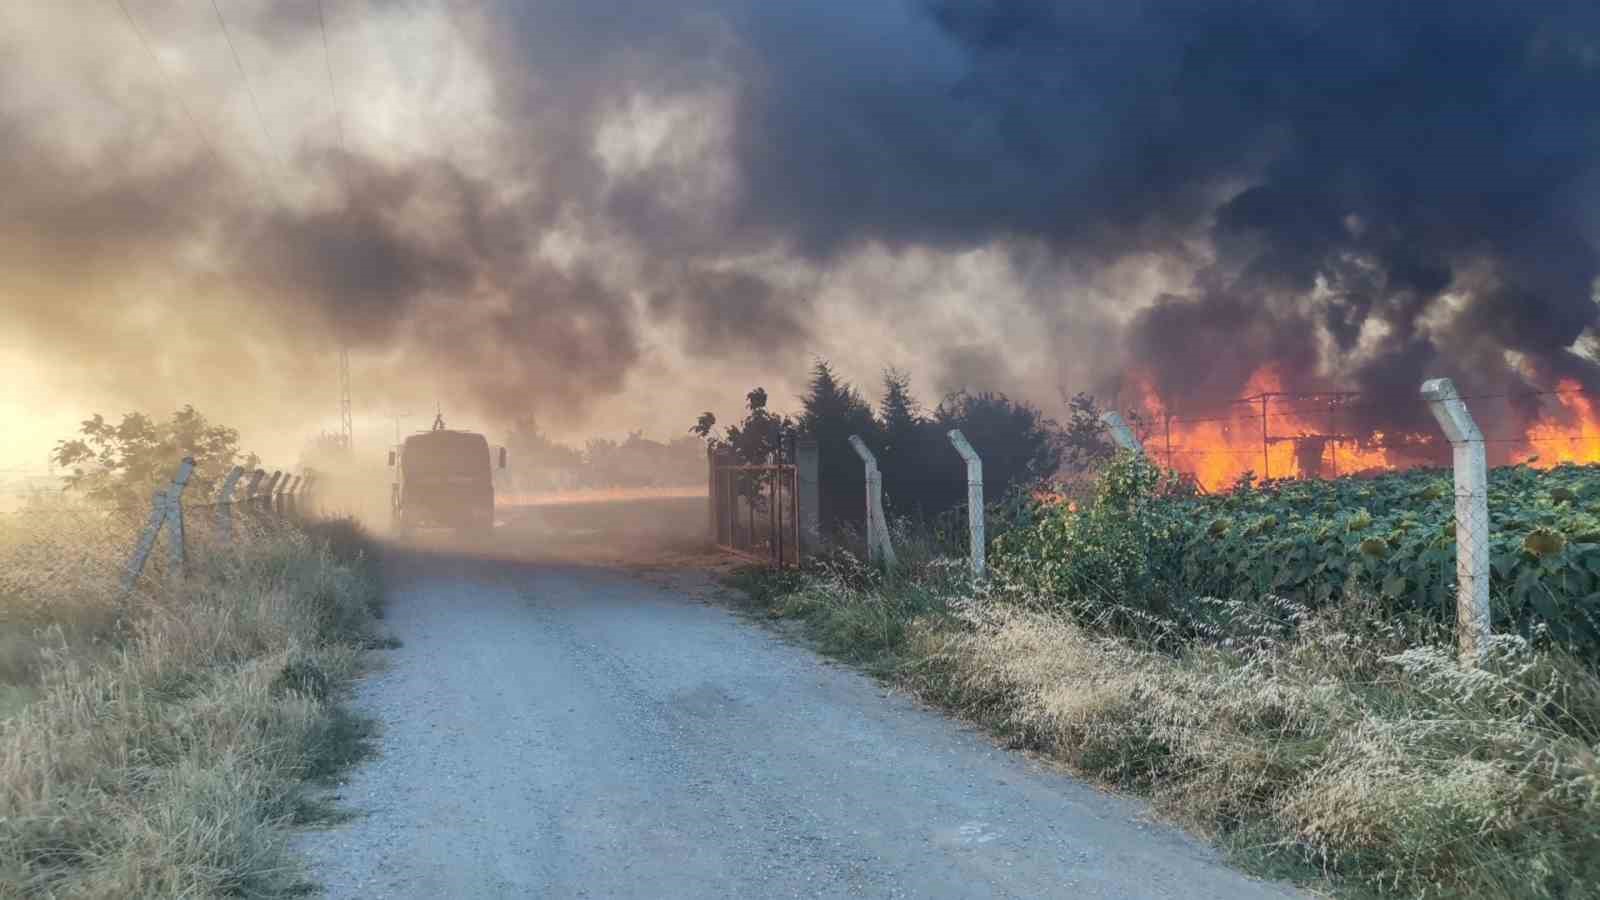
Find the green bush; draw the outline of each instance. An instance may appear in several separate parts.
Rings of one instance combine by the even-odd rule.
[[[1036,506],[1032,516],[996,536],[992,561],[995,577],[1015,594],[1081,615],[1138,622],[1158,621],[1170,615],[1172,599],[1181,595],[1185,527],[1168,497],[1175,480],[1142,457],[1124,456],[1112,463],[1098,479],[1095,492],[1075,509],[1068,505]]]

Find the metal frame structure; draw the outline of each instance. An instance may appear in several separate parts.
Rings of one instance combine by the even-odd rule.
[[[739,464],[729,452],[708,450],[710,529],[714,542],[722,549],[779,567],[798,565],[800,558],[800,489],[799,466],[777,459],[767,464]]]

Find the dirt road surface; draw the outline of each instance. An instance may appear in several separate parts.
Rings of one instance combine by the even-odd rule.
[[[1196,840],[1150,820],[1142,805],[1102,793],[993,745],[989,740],[706,600],[712,583],[677,572],[670,580],[605,564],[433,551],[398,554],[392,565],[388,625],[403,644],[360,687],[354,706],[383,723],[378,755],[351,773],[338,798],[355,816],[344,824],[301,836],[312,875],[332,898],[879,898],[1242,898],[1294,896],[1230,870]]]

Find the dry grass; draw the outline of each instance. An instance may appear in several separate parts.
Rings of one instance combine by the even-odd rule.
[[[337,694],[358,671],[361,645],[370,642],[379,594],[372,564],[359,556],[360,534],[350,523],[326,523],[302,529],[268,521],[249,523],[231,548],[207,540],[198,521],[192,524],[192,571],[184,579],[166,579],[159,568],[129,603],[117,602],[116,567],[132,538],[105,518],[77,513],[10,529],[0,547],[0,613],[12,638],[0,647],[0,683],[10,686],[11,707],[0,724],[0,897],[277,897],[303,890],[305,883],[286,851],[286,826],[319,813],[305,788],[306,779],[330,773],[360,753],[367,728],[337,709]]]
[[[1217,839],[1250,869],[1304,881],[1339,894],[1429,897],[1600,897],[1600,681],[1593,672],[1569,656],[1533,650],[1518,639],[1500,639],[1482,671],[1464,670],[1426,633],[1382,623],[1357,604],[1304,621],[1292,638],[1243,648],[1196,644],[1176,653],[1157,652],[1000,598],[971,599],[944,571],[914,573],[890,583],[833,573],[744,579],[754,603],[770,615],[802,617],[827,650],[871,664],[918,694],[1095,779],[1150,796],[1165,813]]]

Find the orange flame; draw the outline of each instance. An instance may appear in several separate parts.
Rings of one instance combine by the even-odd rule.
[[[1556,399],[1563,412],[1562,421],[1553,421],[1547,418],[1535,422],[1526,430],[1525,439],[1528,446],[1512,451],[1512,462],[1529,464],[1538,467],[1549,467],[1565,463],[1578,464],[1600,462],[1600,420],[1593,401],[1581,393],[1581,385],[1571,379],[1563,379],[1558,383]]]
[[[1145,443],[1151,455],[1190,475],[1208,491],[1225,490],[1247,471],[1259,479],[1323,477],[1397,467],[1379,432],[1359,441],[1339,436],[1338,405],[1331,401],[1321,410],[1316,403],[1276,396],[1282,393],[1281,379],[1271,367],[1262,367],[1247,381],[1244,393],[1254,399],[1237,402],[1203,416],[1166,418],[1166,407],[1150,385],[1144,385],[1144,404],[1154,430]]]
[[[1168,406],[1148,381],[1140,384],[1148,431],[1144,437],[1146,449],[1153,458],[1191,476],[1208,491],[1226,490],[1244,473],[1253,472],[1257,478],[1314,478],[1395,470],[1419,464],[1417,454],[1406,449],[1438,445],[1439,435],[1342,434],[1336,399],[1323,406],[1302,396],[1282,395],[1280,376],[1269,366],[1255,372],[1242,392],[1250,398],[1200,416],[1167,415]],[[1543,468],[1564,463],[1600,463],[1600,410],[1575,381],[1562,380],[1555,395],[1560,405],[1527,427],[1513,449],[1490,447],[1491,462],[1525,463]]]
[[[497,492],[495,499],[497,506],[531,506],[574,505],[651,500],[703,498],[707,496],[707,488],[703,486],[673,486],[667,487],[615,488],[597,488],[550,492],[521,494],[506,492]]]

